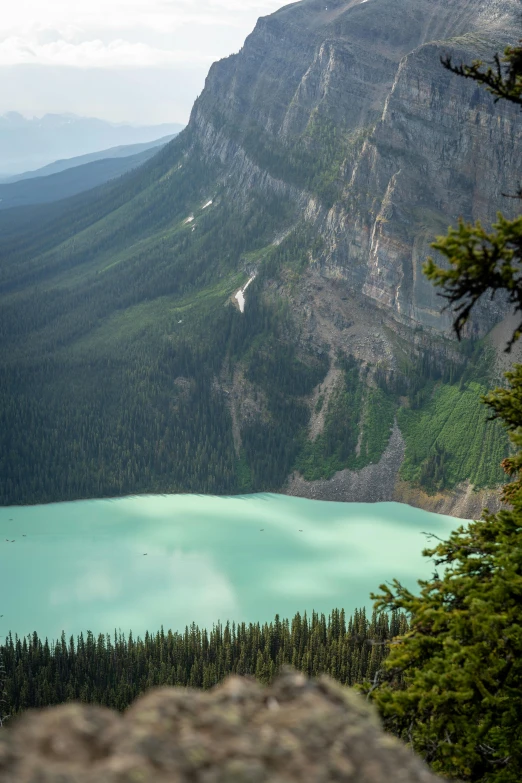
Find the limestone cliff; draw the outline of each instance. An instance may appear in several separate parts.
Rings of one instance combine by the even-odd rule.
[[[443,0],[303,0],[260,20],[240,52],[212,66],[204,90],[194,107],[190,123],[209,158],[219,158],[226,166],[227,178],[236,173],[240,182],[231,195],[243,199],[254,184],[286,193],[300,205],[300,218],[314,223],[326,241],[319,262],[324,275],[340,275],[355,290],[396,320],[446,333],[450,319],[440,316],[440,300],[420,271],[431,241],[460,215],[469,220],[491,221],[499,208],[509,212],[511,205],[501,194],[516,192],[522,161],[522,124],[517,111],[508,105],[495,105],[490,95],[441,68],[440,57],[450,52],[457,61],[489,56],[508,42],[516,40],[517,0],[460,0],[456,4]],[[324,199],[316,182],[310,182],[309,170],[315,162],[329,168],[336,185],[333,198]],[[498,319],[499,311],[489,308],[475,326],[483,333]]]
[[[522,164],[522,122],[514,106],[495,104],[487,92],[443,69],[439,58],[450,53],[456,62],[488,57],[516,39],[517,0],[362,0],[303,0],[260,20],[240,52],[212,66],[204,90],[193,109],[190,125],[206,157],[223,163],[225,190],[230,201],[247,202],[254,189],[282,195],[296,206],[294,226],[311,225],[324,241],[296,286],[279,292],[290,300],[299,319],[301,340],[333,355],[339,348],[373,367],[380,362],[394,369],[401,344],[451,340],[451,314],[441,312],[441,299],[421,272],[435,235],[444,233],[459,217],[491,223],[500,208],[509,215],[514,205],[502,195],[516,192]],[[351,500],[402,499],[431,508],[436,502],[398,482],[398,450],[390,443],[391,462],[384,453],[387,479],[376,487],[373,477],[378,465],[368,466],[364,475],[346,471],[333,481],[306,482],[297,475],[291,478],[287,492],[314,497]],[[500,300],[481,305],[469,329],[469,336],[484,336],[506,313]],[[463,516],[476,515],[480,496],[461,489],[444,496],[437,506]],[[324,280],[324,293],[309,297],[309,288]],[[485,493],[492,507],[498,505],[498,492]],[[345,305],[332,306],[337,295]]]

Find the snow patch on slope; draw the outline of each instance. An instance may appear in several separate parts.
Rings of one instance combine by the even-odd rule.
[[[254,274],[240,290],[236,293],[234,298],[237,300],[239,307],[241,313],[244,313],[245,303],[245,297],[244,295],[247,289],[251,282],[255,279],[256,275]]]

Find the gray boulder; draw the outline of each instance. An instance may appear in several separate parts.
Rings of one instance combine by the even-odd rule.
[[[399,741],[383,732],[376,714],[363,697],[326,676],[311,680],[287,666],[271,686],[263,687],[250,677],[233,676],[209,691],[180,688],[155,688],[141,697],[122,715],[105,708],[75,703],[25,713],[8,730],[0,731],[0,783],[213,783],[323,783],[343,780],[352,783],[436,783],[439,779],[430,772],[424,763]]]

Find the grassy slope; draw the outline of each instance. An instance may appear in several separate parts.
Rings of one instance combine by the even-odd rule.
[[[434,453],[435,446],[444,449],[446,469],[443,488],[451,489],[460,482],[468,479],[477,487],[486,487],[501,483],[506,479],[500,463],[507,453],[507,435],[497,422],[488,421],[488,409],[479,402],[488,389],[484,385],[471,381],[461,390],[458,384],[444,384],[434,387],[432,397],[418,410],[401,409],[398,418],[399,424],[407,445],[405,458],[400,477],[413,482],[420,481],[423,463]]]
[[[481,403],[481,397],[487,392],[488,362],[483,350],[478,350],[476,356],[467,363],[466,375],[472,377],[466,381],[463,376],[459,383],[438,382],[421,379],[421,390],[408,398],[378,387],[367,387],[358,372],[344,373],[342,383],[330,398],[325,417],[324,431],[312,441],[304,437],[295,466],[307,480],[330,479],[335,472],[346,468],[357,469],[379,461],[388,443],[395,416],[406,443],[406,454],[400,477],[430,492],[442,489],[451,490],[460,482],[468,480],[478,488],[495,486],[506,479],[500,464],[508,452],[507,436],[499,423],[488,420],[488,409]]]
[[[342,363],[344,370],[341,383],[331,395],[325,415],[324,430],[312,441],[303,435],[301,449],[295,465],[306,480],[330,479],[335,472],[347,468],[357,470],[371,463],[378,462],[388,443],[397,407],[397,401],[379,388],[368,387],[357,363],[344,360]]]

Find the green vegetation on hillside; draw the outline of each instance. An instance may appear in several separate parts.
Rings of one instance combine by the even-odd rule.
[[[375,464],[379,461],[389,442],[394,420],[397,410],[397,400],[391,395],[384,392],[380,387],[368,389],[365,405],[360,444],[360,452],[354,463],[354,467],[358,469],[370,464]]]
[[[324,431],[313,441],[308,439],[309,395],[328,373],[327,358],[296,351],[294,318],[282,299],[267,294],[265,288],[281,267],[292,268],[306,262],[306,238],[291,234],[278,248],[259,248],[259,276],[250,286],[244,315],[228,302],[246,278],[225,266],[199,274],[198,285],[183,285],[183,276],[178,277],[178,292],[166,292],[167,283],[162,280],[155,295],[142,297],[139,284],[132,296],[125,295],[129,265],[125,259],[107,269],[107,291],[100,285],[92,298],[79,296],[97,282],[98,272],[78,280],[79,269],[71,272],[73,283],[46,291],[12,294],[14,321],[6,326],[2,376],[0,380],[0,497],[3,504],[37,502],[149,492],[212,492],[217,494],[280,489],[292,469],[299,469],[307,479],[328,478],[343,468],[357,469],[379,461],[387,445],[401,394],[408,394],[412,408],[399,411],[399,423],[408,447],[403,476],[430,490],[450,487],[471,475],[480,486],[502,480],[496,463],[506,454],[506,439],[498,426],[487,422],[479,404],[482,389],[473,381],[461,390],[446,383],[435,388],[429,363],[388,382],[377,375],[378,387],[368,387],[354,359],[341,356],[342,382],[326,403]],[[229,401],[220,384],[231,382],[234,366],[241,366],[260,399],[260,414],[242,425],[242,454],[235,454]],[[475,433],[474,450],[465,450],[457,429],[465,423]],[[437,473],[432,471],[433,449],[444,448]],[[175,275],[176,261],[165,256],[164,271]],[[29,296],[35,327],[23,321],[28,305]],[[120,307],[111,308],[111,298],[125,297]],[[255,264],[256,251],[248,251],[248,264]],[[209,218],[208,234],[214,233],[214,218]],[[206,235],[198,244],[202,255],[205,251]]]
[[[317,412],[326,405],[323,431],[312,441],[303,430],[301,447],[294,466],[306,480],[330,479],[337,471],[347,469],[357,470],[379,461],[388,444],[395,417],[406,444],[406,454],[400,476],[430,493],[454,488],[458,483],[468,480],[478,488],[501,485],[505,475],[499,463],[508,455],[508,437],[499,423],[490,421],[480,401],[487,390],[485,385],[474,379],[489,376],[489,354],[479,343],[464,350],[470,357],[459,365],[449,361],[442,369],[443,360],[425,352],[406,363],[400,372],[388,374],[378,367],[375,373],[375,386],[369,386],[359,364],[350,357],[341,359],[343,377],[325,404],[324,395],[318,397]]]
[[[402,408],[398,414],[398,422],[406,443],[406,455],[401,471],[401,478],[418,484],[429,492],[453,488],[460,482],[468,480],[477,487],[488,487],[501,484],[505,475],[499,463],[507,456],[508,446],[506,433],[498,422],[488,421],[488,413],[481,404],[481,398],[487,391],[486,387],[473,380],[462,386],[458,384],[430,384],[430,395],[424,405],[417,409]]]
[[[374,614],[368,619],[364,609],[355,611],[352,617],[346,618],[344,610],[335,609],[328,618],[313,612],[311,617],[297,613],[291,621],[275,616],[274,623],[217,623],[210,632],[193,624],[182,633],[162,630],[154,635],[147,633],[143,639],[119,634],[94,637],[90,632],[75,639],[63,637],[55,642],[42,641],[35,633],[23,639],[9,635],[0,651],[5,666],[4,687],[9,712],[14,716],[27,709],[78,700],[123,710],[148,688],[161,685],[184,686],[207,689],[222,681],[229,674],[253,675],[262,683],[269,683],[284,664],[291,664],[311,677],[326,672],[343,684],[361,683],[375,674],[388,652],[384,643],[408,629],[405,614]]]
[[[21,238],[19,246],[8,236],[1,242],[0,381],[0,503],[38,502],[141,492],[183,491],[229,493],[251,488],[277,488],[294,458],[297,433],[306,421],[306,409],[297,398],[307,394],[323,375],[322,363],[312,357],[304,361],[296,355],[289,318],[275,302],[266,302],[255,282],[249,290],[247,311],[243,315],[229,302],[246,277],[237,270],[243,263],[260,267],[270,255],[270,242],[276,231],[289,225],[289,204],[252,192],[249,204],[228,205],[219,192],[208,190],[217,173],[199,164],[197,154],[186,160],[183,134],[142,172],[121,181],[119,195],[102,215],[105,190],[85,209],[73,204],[54,220],[54,246],[42,226]],[[228,401],[216,379],[231,362],[241,361],[255,380],[258,363],[277,375],[277,384],[269,384],[269,420],[243,436],[247,466],[235,455]],[[272,252],[275,264],[299,261],[304,251],[302,239],[291,236]],[[201,209],[209,196],[215,198],[211,208]]]
[[[310,409],[301,398],[308,395],[324,376],[327,369],[325,360],[315,360],[313,364],[306,364],[296,357],[295,347],[272,337],[254,352],[250,351],[247,372],[247,378],[265,393],[268,421],[259,420],[245,427],[242,434],[245,456],[252,470],[252,490],[280,486],[282,476],[286,477],[290,472],[299,448],[300,435],[308,423]]]
[[[292,470],[299,469],[307,479],[328,478],[343,468],[357,469],[378,461],[386,448],[402,394],[416,412],[403,412],[409,460],[405,469],[430,492],[431,460],[438,459],[436,485],[452,486],[469,464],[456,460],[448,442],[444,416],[436,405],[432,415],[445,433],[433,432],[433,440],[442,439],[443,450],[435,456],[413,447],[420,436],[423,410],[433,411],[427,388],[431,379],[451,383],[459,375],[451,361],[442,371],[428,355],[419,357],[393,376],[375,374],[375,388],[351,356],[339,355],[343,382],[324,403],[325,429],[313,442],[308,438],[311,394],[328,372],[328,360],[299,341],[299,313],[292,313],[282,291],[293,287],[323,246],[312,226],[295,225],[296,211],[286,198],[251,187],[245,200],[235,202],[233,183],[223,184],[221,163],[207,164],[190,127],[139,170],[69,203],[12,212],[8,221],[0,215],[0,504],[30,503],[153,492],[203,492],[223,494],[281,489]],[[319,194],[324,201],[339,195],[341,162],[354,153],[365,134],[347,137],[327,119],[314,113],[292,155],[275,144],[264,150],[261,134],[247,134],[263,167]],[[240,422],[241,453],[236,453],[232,429],[232,400],[244,390],[232,388],[237,369],[253,397],[250,415]],[[248,290],[246,311],[242,315],[233,304],[234,294],[254,270],[258,275]],[[482,452],[476,475],[483,484],[499,476],[485,465]],[[498,433],[492,429],[496,452],[500,453]],[[287,235],[279,245],[273,239]]]
[[[254,193],[250,207],[236,212],[218,200],[209,211],[194,210],[196,231],[177,216],[172,225],[147,236],[130,246],[120,245],[102,221],[62,247],[43,256],[48,271],[37,288],[13,284],[21,290],[4,293],[3,346],[3,373],[0,379],[0,476],[0,498],[4,504],[34,502],[146,492],[181,491],[227,493],[278,488],[291,468],[309,412],[303,400],[326,373],[326,362],[313,356],[297,356],[292,318],[280,300],[266,298],[261,290],[267,274],[276,273],[280,264],[301,264],[304,252],[303,237],[291,235],[277,247],[267,248],[267,240],[288,217],[288,210],[265,200],[262,209]],[[265,392],[268,405],[264,417],[247,425],[242,433],[243,453],[239,459],[234,450],[229,403],[216,378],[231,382],[234,362],[243,365],[249,379]],[[261,265],[259,277],[249,288],[247,310],[243,315],[229,302],[246,277],[235,270],[242,263]],[[88,245],[98,231],[106,232],[104,242],[115,244],[115,251],[90,255]],[[21,268],[18,264],[10,271],[15,282]],[[70,259],[65,270],[60,259]]]
[[[378,462],[389,441],[396,406],[393,400],[380,389],[368,388],[361,376],[360,364],[351,357],[338,356],[337,364],[342,370],[341,383],[337,385],[330,396],[325,414],[323,431],[312,441],[303,433],[301,449],[295,464],[296,469],[308,480],[329,479],[337,472],[346,468],[358,469],[372,462]]]
[[[487,412],[482,405],[482,397],[486,392],[488,379],[493,377],[493,350],[482,341],[465,341],[460,346],[460,355],[447,356],[443,346],[416,352],[408,358],[404,356],[401,371],[389,374],[379,367],[375,374],[377,385],[388,397],[388,405],[395,400],[397,421],[406,444],[406,452],[400,475],[403,479],[411,482],[431,494],[441,490],[450,490],[460,483],[468,480],[477,487],[494,487],[502,483],[506,477],[499,463],[508,455],[508,441],[505,431],[498,423],[489,421]]]

